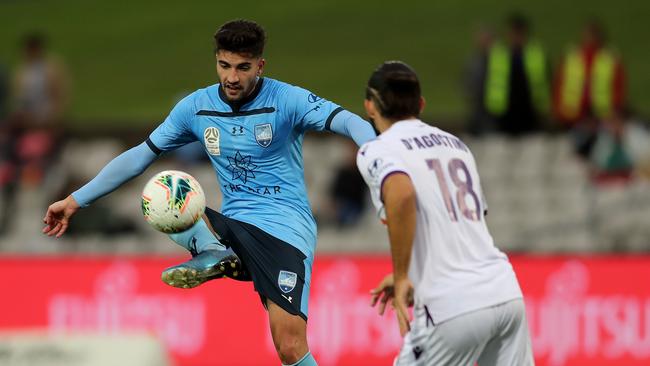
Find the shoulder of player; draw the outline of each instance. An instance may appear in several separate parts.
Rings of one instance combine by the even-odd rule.
[[[381,135],[369,141],[360,146],[357,155],[357,159],[360,163],[365,160],[381,154],[388,149],[388,145],[386,141],[382,139]]]
[[[187,106],[195,113],[203,109],[214,109],[214,103],[219,101],[219,90],[220,84],[216,83],[196,90],[184,97],[181,103],[187,103]]]
[[[274,93],[279,96],[290,97],[299,97],[303,96],[306,98],[312,95],[315,101],[320,99],[314,94],[310,91],[300,86],[270,78],[265,78],[264,82],[269,84],[269,91]]]
[[[285,82],[275,79],[267,77],[264,77],[263,80],[262,92],[271,93],[278,95],[283,94],[289,91],[294,86]]]

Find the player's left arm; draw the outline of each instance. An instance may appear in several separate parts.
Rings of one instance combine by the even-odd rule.
[[[348,111],[337,104],[325,99],[319,97],[307,90],[299,87],[291,86],[287,93],[286,113],[288,113],[290,119],[294,121],[294,125],[298,125],[304,130],[328,131],[352,138],[358,146],[360,146],[376,137],[375,131],[371,124],[359,116]]]
[[[360,146],[376,137],[376,134],[370,123],[366,121],[359,116],[341,108],[341,111],[332,116],[330,126],[325,128],[332,132],[352,138],[358,146]]]

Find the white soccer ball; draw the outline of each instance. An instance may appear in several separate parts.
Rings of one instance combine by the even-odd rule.
[[[195,178],[185,172],[172,170],[159,172],[147,182],[142,193],[142,211],[146,221],[157,230],[168,234],[181,232],[190,228],[202,217],[206,206],[204,193],[201,186]]]

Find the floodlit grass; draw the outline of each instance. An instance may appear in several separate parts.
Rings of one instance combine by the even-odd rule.
[[[361,100],[365,83],[372,69],[386,59],[401,59],[411,64],[420,74],[427,103],[426,118],[449,121],[461,121],[463,117],[463,100],[459,85],[462,66],[472,47],[472,34],[479,24],[499,24],[511,10],[520,9],[531,16],[535,33],[549,51],[552,60],[557,61],[567,45],[578,37],[582,21],[592,15],[600,16],[610,29],[610,38],[624,57],[628,72],[631,104],[646,115],[650,115],[650,69],[650,48],[645,46],[650,2],[639,0],[616,2],[597,0],[499,1],[457,0],[383,2],[363,0],[318,2],[314,1],[182,2],[174,1],[92,2],[78,0],[0,1],[0,59],[11,66],[17,62],[18,40],[28,30],[39,29],[49,34],[53,50],[65,59],[74,80],[74,101],[69,116],[81,126],[88,121],[105,121],[154,125],[162,119],[176,100],[186,93],[215,82],[212,35],[216,28],[226,20],[242,17],[256,20],[266,27],[269,37],[266,55],[268,62],[266,75],[303,86],[356,112],[362,112]]]

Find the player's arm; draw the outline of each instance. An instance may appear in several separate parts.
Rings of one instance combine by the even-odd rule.
[[[288,118],[304,130],[329,131],[351,138],[359,146],[375,138],[376,134],[374,129],[370,123],[332,102],[319,97],[307,90],[297,87],[291,86],[287,92],[285,113],[288,113]]]
[[[328,118],[330,121],[329,125],[326,124],[326,130],[348,137],[354,140],[357,145],[360,146],[376,137],[376,133],[371,124],[363,119],[359,116],[341,108],[338,112],[334,111]]]
[[[105,196],[133,178],[139,175],[154,162],[157,156],[145,142],[126,151],[115,158],[104,167],[95,178],[63,200],[56,202],[49,206],[44,219],[45,226],[43,231],[46,235],[59,237],[65,233],[69,224],[69,219],[79,208],[86,207],[99,198]]]
[[[394,282],[394,306],[397,313],[401,334],[404,335],[409,329],[408,300],[412,286],[408,277],[408,271],[415,233],[416,221],[416,199],[415,190],[408,174],[395,172],[384,178],[381,190],[385,211],[392,257]]]
[[[115,190],[125,183],[144,172],[156,159],[164,151],[172,150],[190,142],[195,139],[188,126],[195,112],[192,94],[179,102],[172,110],[164,122],[157,127],[145,142],[121,154],[106,165],[95,178],[63,200],[56,202],[49,206],[44,219],[45,226],[42,231],[45,235],[59,237],[65,233],[68,227],[70,219],[80,208],[88,206],[93,202]]]

